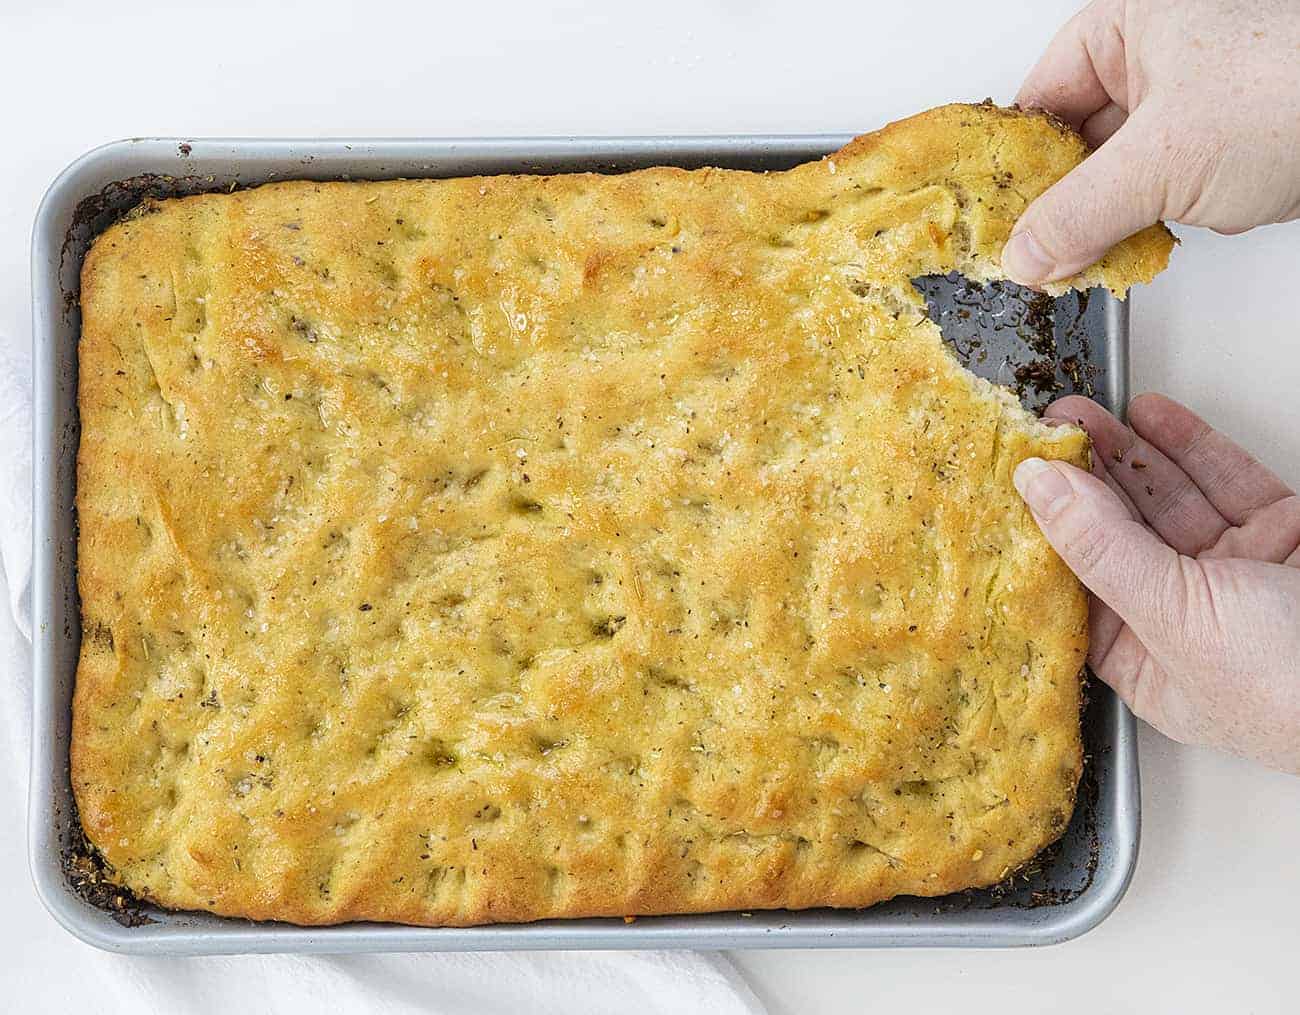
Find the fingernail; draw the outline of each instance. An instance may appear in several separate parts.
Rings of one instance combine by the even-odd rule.
[[[1001,260],[1003,268],[1013,281],[1023,284],[1035,284],[1045,280],[1051,276],[1056,266],[1045,250],[1028,230],[1023,230],[1012,235],[1004,247]]]
[[[1066,476],[1047,462],[1038,458],[1029,458],[1020,463],[1013,474],[1013,482],[1017,490],[1035,514],[1045,520],[1050,520],[1062,511],[1073,497],[1073,488]]]

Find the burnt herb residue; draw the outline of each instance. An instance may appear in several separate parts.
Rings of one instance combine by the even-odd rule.
[[[944,276],[925,276],[913,282],[926,301],[929,314],[963,365],[984,378],[1014,390],[1029,410],[1040,412],[1054,399],[1070,392],[1094,397],[1103,361],[1094,355],[1090,335],[1104,329],[1104,306],[1090,301],[1088,293],[1070,293],[1057,298],[1008,282],[996,281],[983,286],[954,273]]]
[[[156,922],[144,912],[144,903],[128,890],[112,881],[112,869],[99,852],[86,840],[79,821],[74,819],[70,824],[69,839],[61,854],[61,865],[66,879],[73,892],[91,906],[108,912],[116,922],[125,927],[132,928]]]
[[[1046,294],[1030,290],[1027,295],[1023,290],[1020,297],[1024,300],[1025,309],[1023,317],[1017,329],[1017,333],[1036,354],[1045,357],[1054,357],[1058,351],[1054,333],[1054,299]]]
[[[1090,384],[1091,378],[1086,374],[1087,364],[1081,363],[1078,355],[1069,355],[1062,357],[1060,363],[1060,369],[1068,380],[1072,389],[1081,392],[1086,383]]]
[[[1062,390],[1063,385],[1057,378],[1057,367],[1050,359],[1039,359],[1017,366],[1014,370],[1014,378],[1022,391],[1030,389],[1039,394],[1053,394]]]

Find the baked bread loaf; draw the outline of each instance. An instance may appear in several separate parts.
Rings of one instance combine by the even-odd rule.
[[[73,709],[72,780],[85,832],[123,886],[163,906],[312,925],[362,919],[451,926],[555,917],[871,904],[898,894],[935,895],[1002,880],[1066,828],[1080,771],[1080,673],[1087,642],[1085,594],[1042,537],[1010,484],[1012,468],[1030,454],[1087,463],[1085,434],[1039,424],[1007,393],[971,376],[947,351],[909,279],[956,269],[981,280],[999,276],[998,254],[1019,211],[1086,154],[1081,140],[1043,116],[961,104],[937,109],[860,138],[830,157],[778,174],[660,168],[630,173],[342,183],[293,182],[148,204],[98,237],[83,266],[78,493],[82,646]],[[1157,226],[1128,239],[1072,283],[1122,291],[1164,267],[1172,240]]]

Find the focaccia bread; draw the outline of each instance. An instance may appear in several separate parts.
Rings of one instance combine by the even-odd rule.
[[[632,173],[344,183],[293,182],[148,204],[98,238],[83,267],[78,492],[83,639],[73,709],[72,780],[85,832],[123,886],[164,906],[308,924],[364,919],[438,925],[768,907],[863,906],[903,893],[929,896],[1000,880],[1061,834],[1071,814],[1080,768],[1080,673],[1087,641],[1085,594],[1042,537],[1010,483],[1013,467],[1030,454],[1087,464],[1086,435],[1070,426],[1050,430],[953,360],[909,279],[941,271],[996,278],[998,254],[1019,211],[1086,154],[1082,142],[1047,118],[982,106],[947,106],[858,139],[831,157],[778,174],[660,168]],[[1127,240],[1072,283],[1124,290],[1165,266],[1171,237],[1157,226]]]

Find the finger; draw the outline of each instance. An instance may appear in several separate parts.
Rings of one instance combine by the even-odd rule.
[[[1090,621],[1092,628],[1089,655],[1091,660],[1095,650],[1102,650],[1108,647],[1123,626],[1123,621],[1108,607],[1095,597],[1090,597],[1092,607]],[[1102,456],[1093,450],[1090,465],[1091,473],[1105,483],[1111,491],[1125,506],[1131,518],[1150,528],[1129,495],[1105,467]],[[1074,420],[1078,425],[1083,426],[1083,420]]]
[[[1156,132],[1147,128],[1155,114],[1148,103],[1128,118],[1124,125],[1098,149],[1030,204],[1017,222],[1002,254],[1002,267],[1013,280],[1029,286],[1064,279],[1095,263],[1109,248],[1135,232],[1158,221],[1164,208],[1163,162],[1168,156],[1167,146],[1153,142]]]
[[[1070,395],[1057,400],[1044,410],[1044,418],[1047,422],[1068,421],[1084,429],[1090,429],[1085,416],[1097,412],[1110,416],[1101,406],[1084,396]],[[1090,462],[1090,470],[1094,476],[1103,481],[1128,510],[1131,517],[1150,528],[1150,525],[1133,499],[1106,467],[1107,456],[1101,452],[1094,441]]]
[[[1073,410],[1075,400],[1095,405],[1081,396],[1067,396],[1049,405],[1044,411],[1043,419],[1053,426],[1066,421],[1073,423],[1086,431],[1085,420]],[[1132,518],[1141,521],[1141,515],[1131,498],[1108,472],[1104,464],[1102,455],[1098,453],[1094,443],[1090,459],[1090,469],[1093,475],[1104,482],[1127,507]]]
[[[1240,525],[1251,513],[1292,495],[1293,491],[1279,478],[1241,447],[1216,430],[1190,410],[1166,396],[1150,393],[1138,396],[1129,405],[1129,418],[1135,430],[1152,445],[1158,448],[1184,471],[1221,515],[1234,525]]]
[[[1079,131],[1091,148],[1099,147],[1122,127],[1128,116],[1128,111],[1111,101],[1088,117],[1081,126]]]
[[[1100,0],[1085,7],[1060,29],[1026,78],[1017,95],[1016,102],[1023,107],[1045,109],[1064,120],[1077,130],[1093,114],[1115,99],[1127,99],[1124,86],[1124,54],[1119,5],[1111,0]]]
[[[1144,641],[1162,641],[1178,636],[1186,606],[1186,590],[1181,576],[1179,555],[1140,523],[1131,518],[1124,504],[1095,476],[1067,464],[1031,458],[1019,464],[1012,478],[1050,544],[1082,582],[1120,617]]]
[[[1094,444],[1094,459],[1102,461],[1113,483],[1123,489],[1140,515],[1161,538],[1180,553],[1195,555],[1216,542],[1230,526],[1179,466],[1141,438],[1098,404],[1081,396],[1068,396],[1049,406],[1047,413],[1076,419],[1088,432]]]
[[[1199,555],[1203,558],[1243,558],[1268,562],[1294,564],[1300,549],[1300,498],[1293,495],[1254,511],[1242,526],[1229,528],[1213,547]]]
[[[1103,481],[1112,492],[1122,501],[1134,520],[1145,523],[1140,511],[1137,507],[1128,493],[1109,472],[1099,454],[1094,454],[1091,469],[1092,474]]]
[[[1101,456],[1096,453],[1094,448],[1090,454],[1090,472],[1104,482],[1127,507],[1132,518],[1141,521],[1141,514],[1129,496],[1108,473],[1103,463]],[[1073,424],[1085,429],[1083,420],[1068,413],[1068,406],[1054,413],[1053,408],[1068,400],[1064,398],[1048,406],[1041,419],[1044,423],[1053,428],[1068,424]]]
[[[1089,595],[1089,620],[1090,634],[1088,656],[1089,664],[1095,668],[1099,660],[1103,658],[1123,628],[1123,622],[1111,608],[1094,596]],[[1098,454],[1090,454],[1090,467],[1093,475],[1104,482],[1125,505],[1133,519],[1140,520],[1140,515],[1126,493],[1107,472]],[[1047,408],[1042,419],[1048,426],[1057,427],[1069,422],[1082,425],[1082,421],[1073,418],[1065,412],[1053,413],[1053,409],[1066,400],[1062,399]]]
[[[1090,639],[1088,657],[1090,665],[1096,667],[1097,663],[1111,647],[1124,628],[1123,620],[1107,605],[1094,595],[1090,595]],[[1091,457],[1091,473],[1103,482],[1125,506],[1132,519],[1142,522],[1140,513],[1127,494],[1105,468],[1100,455],[1094,453]]]

